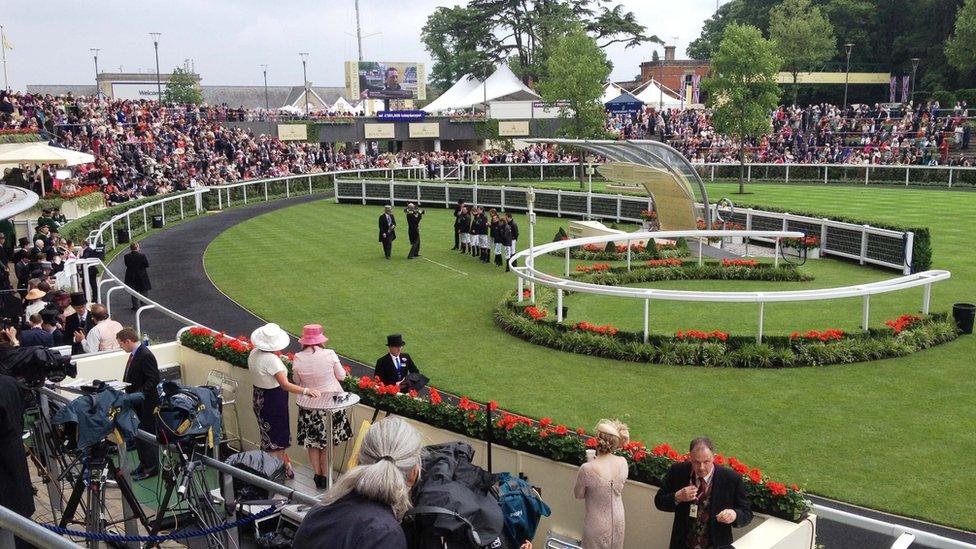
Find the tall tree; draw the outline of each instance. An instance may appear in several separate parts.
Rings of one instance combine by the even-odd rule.
[[[544,100],[551,105],[563,101],[559,115],[565,119],[559,133],[565,137],[579,139],[605,138],[605,117],[604,106],[600,100],[605,82],[611,71],[606,55],[594,39],[580,28],[556,40],[547,63],[547,78],[539,84],[539,90]],[[580,177],[581,189],[585,180],[583,151],[580,151]]]
[[[647,35],[645,27],[639,24],[634,13],[625,11],[620,5],[609,7],[605,5],[609,0],[471,0],[466,8],[439,8],[430,17],[422,35],[424,43],[434,60],[433,75],[440,80],[448,81],[447,74],[459,78],[475,63],[496,63],[507,61],[516,73],[527,83],[537,82],[544,78],[550,50],[554,42],[578,25],[602,47],[617,44],[634,47],[647,42],[661,42],[656,36]]]
[[[167,105],[180,104],[199,104],[203,102],[201,90],[197,86],[197,80],[190,72],[182,68],[177,67],[173,70],[169,79],[163,92],[162,103]]]
[[[976,0],[966,0],[965,4],[960,8],[956,17],[954,34],[945,44],[945,53],[950,65],[961,73],[969,74],[976,70]]]
[[[793,83],[793,104],[796,104],[798,89],[798,73],[802,70],[818,70],[822,64],[832,58],[836,52],[836,43],[833,26],[821,12],[820,8],[810,4],[810,0],[784,0],[783,3],[773,8],[770,14],[769,36],[775,45],[776,51],[783,63],[782,67],[791,74]]]
[[[703,81],[703,87],[708,93],[708,106],[713,109],[713,121],[716,131],[729,136],[738,142],[740,163],[739,194],[744,193],[745,149],[747,140],[771,132],[770,111],[777,107],[779,91],[776,81],[776,76],[782,61],[776,54],[772,42],[763,38],[758,28],[746,25],[732,24],[725,28],[723,39],[711,63],[712,74]]]

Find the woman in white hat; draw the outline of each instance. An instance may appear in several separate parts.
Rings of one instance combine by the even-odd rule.
[[[251,374],[253,387],[253,408],[258,421],[261,442],[261,449],[283,460],[286,465],[286,475],[290,478],[294,478],[294,472],[285,451],[291,444],[288,392],[317,398],[320,394],[317,390],[293,384],[288,380],[286,367],[276,353],[286,348],[290,340],[288,334],[276,324],[270,323],[255,330],[251,335],[253,349],[248,356],[248,368]]]

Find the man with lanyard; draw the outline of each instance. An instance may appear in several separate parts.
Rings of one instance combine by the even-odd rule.
[[[714,465],[715,450],[712,441],[706,437],[698,437],[691,442],[687,461],[673,463],[666,476],[663,485],[655,497],[655,506],[662,511],[674,513],[670,549],[703,549],[730,546],[733,540],[731,528],[747,526],[753,518],[742,476],[729,468]]]
[[[419,374],[419,370],[409,354],[400,352],[405,344],[400,334],[391,334],[387,338],[388,353],[377,360],[375,367],[375,372],[384,385],[399,385],[402,392],[408,392],[408,387],[403,383],[408,374],[415,373]]]

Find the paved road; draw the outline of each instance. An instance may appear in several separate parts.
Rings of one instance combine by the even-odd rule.
[[[203,268],[203,255],[209,243],[225,230],[254,216],[289,206],[326,199],[323,194],[279,200],[205,215],[152,235],[142,241],[142,250],[148,257],[151,264],[150,273],[153,286],[150,296],[162,305],[202,324],[222,330],[231,335],[249,334],[265,322],[223,295],[211,282]],[[888,548],[895,539],[830,521],[820,521],[817,534],[818,543],[828,548]],[[961,531],[813,497],[816,502],[872,518],[928,531],[976,545],[976,534]],[[143,329],[154,338],[171,339],[182,325],[151,311],[144,314]],[[128,299],[116,291],[112,316],[127,326],[133,324]],[[357,375],[371,372],[371,368],[354,360],[343,357]],[[124,274],[121,255],[110,264],[110,269],[121,278]],[[714,248],[706,248],[706,255],[720,258],[728,255]],[[911,547],[925,547],[917,544]]]

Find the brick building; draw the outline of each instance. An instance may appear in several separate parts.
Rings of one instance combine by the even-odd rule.
[[[675,46],[671,45],[664,48],[664,58],[656,61],[649,61],[641,63],[640,68],[641,81],[646,82],[652,79],[662,83],[665,87],[678,93],[683,85],[686,90],[686,97],[691,97],[692,76],[697,75],[704,78],[710,71],[710,61],[694,60],[675,60]]]

